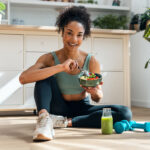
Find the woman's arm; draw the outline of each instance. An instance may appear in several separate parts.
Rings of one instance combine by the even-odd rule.
[[[63,71],[65,72],[69,72],[75,69],[76,68],[76,64],[74,60],[70,59],[66,60],[64,63],[56,65],[57,66],[54,66],[54,62],[53,57],[51,54],[46,54],[44,55],[43,55],[39,58],[35,64],[36,65],[31,66],[30,68],[26,70],[20,75],[19,80],[21,84],[31,83],[34,82],[45,79],[51,76]]]
[[[30,83],[45,79],[59,72],[63,71],[63,68],[61,64],[55,66],[51,66],[53,61],[53,59],[52,55],[48,54],[45,54],[41,56],[34,65],[29,68],[23,72],[22,73],[19,78],[20,83],[23,84]]]
[[[100,98],[103,98],[103,94],[102,90],[101,85],[97,85],[99,86],[89,89],[91,93],[91,97],[93,101],[98,102],[102,99]]]
[[[101,84],[95,87],[83,87],[87,92],[91,94],[91,97],[93,101],[97,102],[101,101],[100,100],[103,96],[102,88],[101,87],[102,83],[99,83]],[[97,60],[92,56],[89,64],[89,71],[95,73],[99,73],[100,75],[100,66]]]

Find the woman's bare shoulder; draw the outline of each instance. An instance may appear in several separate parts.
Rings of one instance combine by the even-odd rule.
[[[41,63],[45,66],[43,67],[49,67],[54,65],[54,59],[52,54],[50,53],[45,53],[47,54],[42,54],[44,55],[40,56],[36,63]]]
[[[80,50],[80,55],[84,58],[86,58],[88,55],[88,53],[84,51]]]
[[[93,55],[91,55],[90,61],[90,65],[92,65],[92,66],[96,64],[97,66],[99,63]],[[86,58],[88,55],[89,54],[91,54],[84,51],[80,51],[80,53],[82,56]]]
[[[82,50],[80,50],[80,54],[82,55],[86,55],[84,56],[88,55],[88,53]]]
[[[58,49],[60,50],[56,50],[55,53],[57,56],[63,55],[61,54],[63,53],[62,49]]]
[[[100,65],[98,60],[93,56],[92,55],[90,61],[89,66],[90,72],[100,73]]]

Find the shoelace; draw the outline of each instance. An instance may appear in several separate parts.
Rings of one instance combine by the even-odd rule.
[[[56,126],[62,126],[63,123],[64,125],[65,120],[56,120],[55,125]]]
[[[40,117],[42,118],[38,118],[38,123],[39,127],[45,127],[46,125],[50,120],[50,118],[48,117],[44,118]]]

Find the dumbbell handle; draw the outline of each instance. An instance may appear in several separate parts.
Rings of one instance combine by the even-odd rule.
[[[134,123],[136,124],[132,124],[132,128],[137,128],[144,129],[145,124],[139,123]]]

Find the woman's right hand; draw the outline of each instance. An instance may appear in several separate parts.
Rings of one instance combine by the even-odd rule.
[[[65,70],[63,71],[68,73],[74,71],[76,69],[78,65],[76,61],[71,59],[67,59],[64,63],[62,63],[64,69]]]

